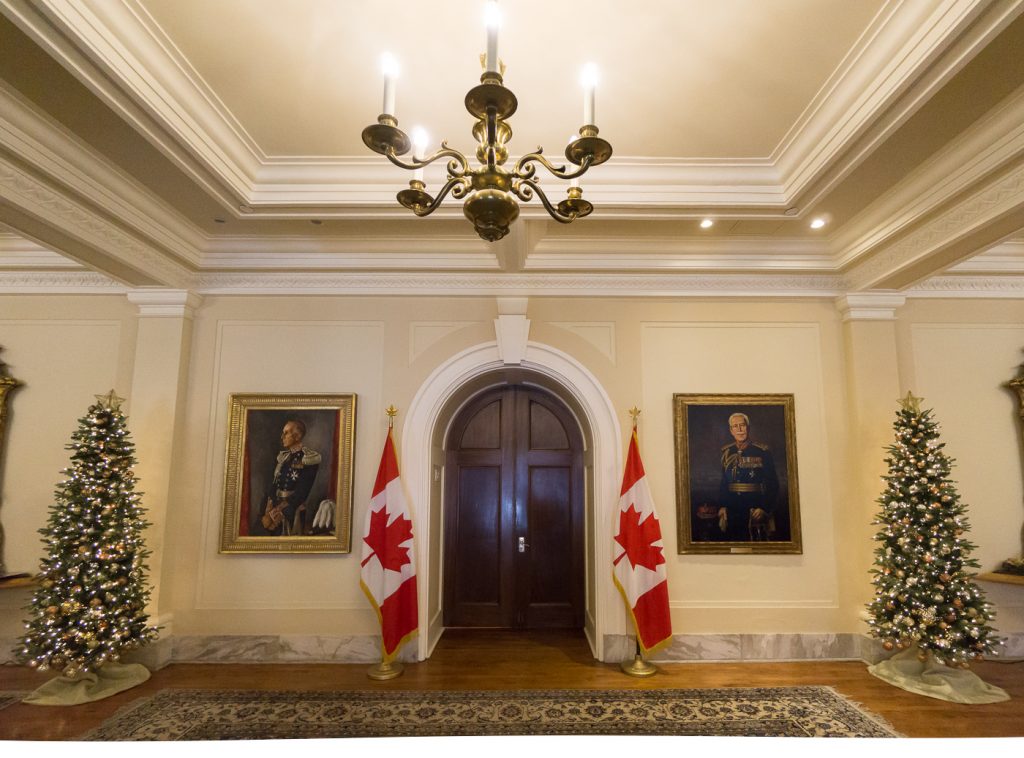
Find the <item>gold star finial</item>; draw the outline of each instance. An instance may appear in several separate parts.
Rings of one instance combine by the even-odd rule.
[[[907,395],[899,400],[902,408],[913,413],[921,413],[920,404],[923,399],[913,395],[911,391],[908,391]]]
[[[389,429],[393,427],[394,423],[394,419],[398,412],[398,409],[392,404],[386,409],[386,413],[389,418]]]
[[[100,405],[106,409],[112,411],[119,411],[122,403],[125,402],[125,398],[122,398],[116,395],[115,391],[112,388],[109,393],[105,395],[96,395],[94,396]]]
[[[629,409],[628,413],[632,418],[632,426],[634,430],[637,428],[638,422],[638,418],[641,412],[635,405],[633,408]]]

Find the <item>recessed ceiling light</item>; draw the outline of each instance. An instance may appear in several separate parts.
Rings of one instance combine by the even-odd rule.
[[[714,222],[711,218],[704,218],[700,223],[700,228],[707,229],[713,226]]]
[[[810,223],[810,228],[815,229],[822,229],[826,224],[826,220],[820,217],[818,217],[813,219]]]
[[[799,208],[795,207],[788,207],[784,212],[784,215],[791,217],[795,216],[799,214]]]

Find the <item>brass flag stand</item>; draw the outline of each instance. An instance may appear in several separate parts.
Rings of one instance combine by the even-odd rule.
[[[633,660],[623,660],[620,664],[621,670],[626,674],[635,677],[642,678],[654,675],[658,670],[656,666],[644,660],[639,640],[639,630],[637,630],[635,653]],[[632,419],[632,426],[634,433],[636,432],[640,410],[634,406],[628,411]]]
[[[658,668],[654,665],[643,659],[641,648],[638,639],[636,642],[635,657],[631,660],[624,660],[620,663],[620,667],[623,672],[631,676],[642,678],[651,676],[658,672]]]
[[[382,660],[377,664],[368,668],[367,673],[368,678],[379,681],[394,679],[402,674],[404,670],[404,666],[401,662],[384,660],[384,645],[382,640],[381,646],[382,656]],[[398,411],[392,404],[385,410],[388,417],[388,425],[389,433],[393,429],[394,419]]]

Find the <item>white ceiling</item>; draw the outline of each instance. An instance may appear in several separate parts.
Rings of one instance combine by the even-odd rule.
[[[4,47],[14,52],[0,74],[0,220],[12,233],[0,239],[0,285],[11,289],[89,268],[122,284],[219,291],[388,290],[388,275],[417,291],[441,291],[461,276],[456,292],[561,292],[590,276],[578,291],[659,294],[714,291],[820,295],[872,290],[973,288],[1009,296],[1024,295],[1024,130],[1023,0],[663,0],[634,4],[603,0],[579,4],[505,0],[499,46],[507,85],[519,99],[510,151],[516,156],[542,146],[555,159],[581,120],[580,66],[594,60],[601,70],[596,119],[615,156],[582,179],[594,216],[563,228],[529,205],[509,238],[491,246],[477,239],[452,198],[430,219],[413,219],[393,198],[411,177],[361,145],[360,133],[381,111],[380,52],[390,50],[402,63],[396,110],[402,128],[419,124],[468,154],[474,146],[462,98],[479,77],[484,38],[481,0],[376,3],[352,0],[0,0]],[[440,161],[428,174],[428,189],[441,183]],[[816,215],[831,221],[822,231],[807,227]],[[716,220],[710,231],[697,226],[704,216]],[[559,182],[542,181],[554,197]]]

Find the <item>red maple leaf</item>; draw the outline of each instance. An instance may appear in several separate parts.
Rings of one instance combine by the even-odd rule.
[[[620,512],[620,520],[618,533],[614,538],[622,547],[626,551],[613,562],[617,564],[625,555],[633,567],[640,565],[654,571],[658,565],[665,563],[662,546],[654,546],[653,543],[661,539],[660,528],[657,520],[652,513],[642,522],[634,504],[631,504],[628,510]]]
[[[365,565],[375,553],[383,568],[394,571],[400,571],[401,567],[409,563],[409,548],[399,546],[412,537],[412,522],[401,515],[389,524],[388,520],[389,514],[384,507],[371,513],[369,533],[363,540],[371,549],[371,553],[360,565]]]

